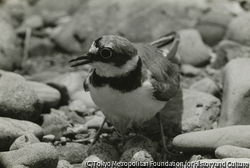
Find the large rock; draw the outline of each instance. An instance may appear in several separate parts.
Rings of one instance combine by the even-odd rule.
[[[183,132],[187,132],[204,130],[211,129],[214,122],[216,122],[218,119],[221,104],[219,99],[209,94],[197,91],[191,90],[183,89],[177,93],[177,95],[170,100],[161,111],[163,123],[164,131],[166,136],[171,137],[175,136]],[[145,129],[148,134],[153,134],[160,131],[159,124],[157,120],[154,117],[153,119],[145,123],[147,129]],[[154,125],[154,127],[151,126]]]
[[[222,68],[223,67],[230,61],[234,59],[239,58],[245,57],[246,58],[250,58],[250,46],[242,45],[239,43],[234,41],[228,40],[222,40],[218,45],[214,47],[214,49],[216,56],[215,60],[213,61],[211,66],[216,69]]]
[[[58,163],[58,154],[56,150],[52,145],[45,143],[35,143],[19,149],[17,150],[6,152],[0,152],[0,166],[2,167],[9,168],[13,167],[26,168],[56,168]]]
[[[27,121],[22,121],[8,118],[2,117],[0,117],[0,128],[1,132],[0,137],[0,151],[10,150],[9,149],[10,147],[15,140],[19,137],[28,133],[33,133],[36,137],[41,138],[42,138],[43,134],[43,132],[42,128],[38,125],[34,123]]]
[[[36,121],[40,114],[41,108],[41,103],[33,89],[30,88],[25,79],[21,76],[17,74],[9,72],[1,71],[0,69],[0,116],[4,117],[8,117],[12,118],[25,120]]]
[[[50,86],[43,83],[36,82],[34,81],[29,81],[28,80],[27,85],[34,90],[43,105],[43,112],[48,111],[51,109],[49,108],[54,108],[58,106],[61,99],[61,95],[59,91]]]
[[[249,86],[250,80],[250,59],[248,58],[238,58],[240,59],[235,59],[229,62],[226,66],[223,72],[223,89],[222,106],[220,118],[219,122],[219,126],[224,127],[222,126],[237,125],[249,125],[250,123],[250,84]]]
[[[185,29],[179,31],[181,40],[180,39],[180,44],[179,55],[180,53],[182,63],[186,64],[190,64],[194,66],[203,66],[209,63],[210,59],[210,55],[212,52],[211,48],[205,45],[203,41],[202,40],[200,33],[197,30],[193,29]]]
[[[204,42],[210,46],[214,46],[215,45],[220,41],[222,40],[226,32],[227,28],[228,25],[233,18],[233,14],[232,16],[228,11],[222,10],[213,10],[213,8],[212,7],[211,11],[201,16],[197,25],[196,26],[201,35]]]
[[[232,20],[228,27],[228,29],[225,37],[226,39],[238,42],[241,44],[247,45],[250,46],[250,33],[249,35],[250,27],[250,12],[243,14],[236,18]]]
[[[249,148],[250,146],[248,139],[250,138],[250,126],[236,125],[238,126],[231,126],[209,130],[194,132],[183,134],[176,136],[173,140],[173,145],[180,150],[184,152],[214,152],[218,147],[226,145],[231,145],[241,147]]]

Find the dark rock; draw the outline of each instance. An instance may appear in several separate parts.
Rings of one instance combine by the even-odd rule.
[[[87,151],[88,147],[89,146],[78,143],[66,143],[66,145],[64,146],[57,146],[56,148],[59,154],[59,159],[62,160],[66,160],[70,163],[72,164],[75,163],[82,163],[83,161],[87,156]]]
[[[10,150],[9,149],[10,147],[15,140],[19,137],[28,133],[32,133],[37,137],[40,139],[41,139],[43,135],[43,131],[41,127],[38,125],[34,123],[27,121],[22,121],[8,118],[2,117],[0,117],[0,128],[1,132],[0,137],[0,151]]]
[[[32,133],[26,133],[26,134],[21,136],[16,139],[10,147],[10,151],[19,149],[23,147],[25,147],[31,144],[35,143],[39,143],[41,141]]]
[[[183,134],[176,136],[173,140],[173,145],[180,150],[184,152],[214,152],[218,147],[226,145],[231,145],[241,147],[250,148],[250,143],[249,145],[248,140],[250,137],[250,126],[236,125],[235,126],[231,126],[220,128],[209,130],[194,132]]]
[[[0,165],[7,168],[12,167],[18,167],[27,168],[25,167],[34,168],[56,168],[58,163],[58,154],[54,147],[52,145],[45,143],[35,143],[19,149],[17,150],[6,152],[0,152]]]
[[[250,78],[250,74],[249,76],[250,70],[250,59],[248,58],[238,58],[240,59],[235,59],[229,62],[226,66],[223,72],[223,90],[221,115],[220,116],[219,125],[220,127],[232,125],[246,125],[250,124],[250,84],[249,86]]]
[[[180,46],[179,53],[181,57],[181,60],[183,64],[189,64],[195,66],[203,66],[209,63],[210,61],[210,56],[212,52],[211,48],[210,48],[204,44],[201,38],[200,34],[197,30],[193,29],[185,29],[179,31],[181,40],[180,41]]]
[[[214,48],[216,56],[215,60],[212,63],[211,67],[217,69],[224,67],[227,63],[233,59],[245,57],[246,58],[250,58],[250,48],[249,46],[241,45],[240,43],[228,40],[223,40]]]
[[[41,103],[33,89],[31,89],[23,77],[17,74],[9,72],[1,71],[0,69],[0,89],[1,87],[0,94],[0,116],[13,118],[18,119],[28,120],[32,121],[36,121],[39,116],[41,109]]]

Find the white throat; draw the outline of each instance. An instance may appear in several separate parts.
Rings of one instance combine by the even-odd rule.
[[[140,57],[136,56],[132,59],[126,62],[126,64],[120,67],[117,67],[113,65],[106,63],[100,62],[96,62],[91,65],[96,69],[96,73],[100,76],[105,77],[115,77],[122,76],[134,69],[138,62],[139,58]]]

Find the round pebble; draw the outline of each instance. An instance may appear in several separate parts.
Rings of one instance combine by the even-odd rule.
[[[120,159],[121,162],[149,162],[154,161],[154,160],[150,153],[145,149],[140,148],[136,147],[132,148],[130,148],[123,153]]]

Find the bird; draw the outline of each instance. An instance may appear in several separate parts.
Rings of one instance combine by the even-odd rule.
[[[177,53],[180,40],[179,34],[175,32],[172,32],[151,43],[133,43],[124,37],[113,35],[105,35],[96,39],[92,44],[89,50],[84,54],[69,61],[72,67],[89,64],[92,68],[83,83],[84,90],[89,92],[94,102],[101,110],[105,116],[105,117],[115,128],[120,135],[123,136],[131,129],[140,128],[144,122],[156,117],[158,119],[160,126],[164,149],[168,152],[165,142],[161,117],[159,112],[172,97],[178,92],[180,85],[180,60]],[[170,50],[163,47],[171,45]]]

